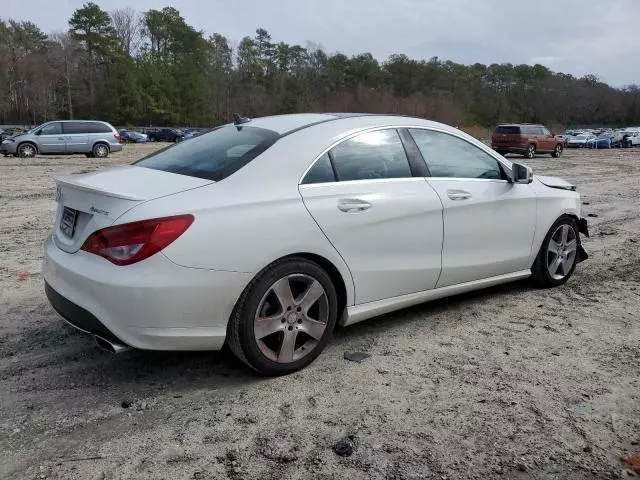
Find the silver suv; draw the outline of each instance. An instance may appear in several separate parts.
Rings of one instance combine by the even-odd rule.
[[[107,122],[97,121],[83,121],[69,120],[47,122],[25,133],[4,139],[0,147],[0,153],[27,158],[31,158],[39,154],[84,154],[88,157],[106,158],[110,152],[116,152],[122,150],[121,138],[117,130]]]

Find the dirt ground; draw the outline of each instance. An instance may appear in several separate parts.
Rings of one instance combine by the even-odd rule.
[[[529,162],[537,173],[564,177],[578,184],[593,235],[583,243],[591,258],[580,265],[567,285],[553,290],[537,290],[522,282],[420,306],[337,331],[333,341],[315,363],[303,371],[284,378],[258,378],[225,353],[160,353],[133,351],[115,357],[96,348],[91,338],[74,330],[57,317],[46,301],[41,274],[42,244],[52,225],[54,214],[54,176],[87,171],[136,159],[157,146],[132,146],[104,161],[82,157],[0,158],[0,478],[99,479],[263,479],[431,479],[542,479],[625,478],[633,475],[620,460],[620,456],[640,453],[640,150],[569,151],[559,161],[546,155]],[[333,443],[350,435],[355,448],[350,458],[334,454]],[[360,364],[343,359],[346,350],[371,354]]]

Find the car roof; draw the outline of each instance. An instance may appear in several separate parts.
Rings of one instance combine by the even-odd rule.
[[[357,123],[362,123],[362,126],[374,127],[376,123],[387,123],[391,122],[395,124],[399,121],[405,123],[409,120],[413,123],[419,122],[419,124],[447,130],[455,130],[454,127],[423,119],[419,117],[414,117],[402,115],[386,114],[364,113],[305,113],[303,114],[290,114],[261,117],[249,120],[236,126],[258,127],[274,131],[282,137],[316,126],[340,120],[350,120],[350,124]],[[361,122],[357,121],[361,118]]]

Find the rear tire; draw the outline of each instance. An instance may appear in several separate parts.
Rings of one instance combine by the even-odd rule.
[[[563,215],[551,226],[541,246],[537,256],[532,266],[532,275],[531,279],[538,287],[547,288],[563,285],[572,275],[575,270],[581,246],[581,242],[577,222],[574,217]]]
[[[275,262],[263,269],[247,286],[234,307],[227,329],[227,343],[231,350],[239,359],[258,372],[265,375],[284,375],[300,370],[309,364],[319,355],[331,338],[337,319],[337,293],[329,275],[318,264],[299,257],[290,257]],[[319,295],[311,304],[304,299],[312,299]]]
[[[98,143],[96,144],[95,144],[92,151],[92,155],[96,158],[104,158],[108,157],[109,153],[109,148],[106,144],[102,143]]]
[[[536,149],[535,145],[534,144],[530,144],[527,148],[527,150],[524,155],[526,159],[532,159],[535,157]]]
[[[563,149],[562,145],[558,144],[555,148],[552,154],[552,157],[557,158],[558,158],[562,155],[563,151]]]

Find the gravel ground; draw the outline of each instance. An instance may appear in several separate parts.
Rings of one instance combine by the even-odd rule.
[[[537,173],[564,177],[578,184],[593,235],[583,243],[591,256],[564,287],[540,291],[523,282],[419,306],[341,330],[318,360],[305,370],[287,377],[266,379],[255,376],[226,353],[160,353],[133,351],[115,357],[96,348],[91,338],[73,330],[57,317],[46,301],[40,270],[42,243],[52,225],[55,205],[53,175],[92,171],[99,167],[132,161],[158,146],[127,146],[123,152],[101,161],[80,157],[0,158],[0,427],[0,478],[99,479],[183,479],[236,478],[240,479],[341,478],[358,479],[471,478],[558,479],[625,478],[633,475],[620,460],[620,456],[640,453],[640,150],[570,151],[559,160],[544,156],[529,162]],[[331,447],[344,437],[355,446],[351,457],[336,456]],[[360,364],[344,360],[345,351],[362,351],[371,355]]]

